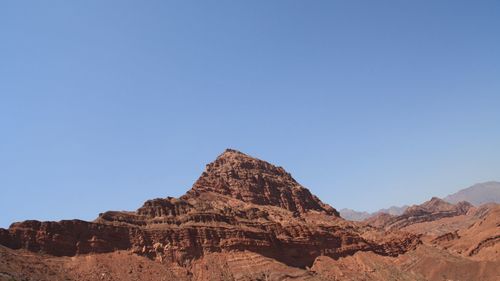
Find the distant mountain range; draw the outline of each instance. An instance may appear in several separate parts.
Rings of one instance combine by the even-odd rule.
[[[373,213],[364,212],[356,211],[352,209],[346,208],[344,208],[339,210],[340,216],[345,219],[353,221],[362,221],[374,215],[373,214]]]
[[[403,214],[405,210],[410,206],[407,205],[403,205],[405,206],[392,206],[386,209],[381,209],[377,211],[372,213],[364,212],[358,212],[358,211],[346,208],[340,210],[339,212],[342,218],[350,220],[355,221],[362,221],[376,215],[381,214],[389,214],[395,216],[397,216]]]
[[[381,209],[375,212],[371,213],[365,212],[361,212],[354,210],[346,208],[339,210],[340,215],[345,219],[351,220],[354,221],[362,221],[371,217],[378,214],[383,213],[392,215],[397,216],[403,214],[403,213],[408,207],[409,206],[405,205],[400,207],[398,206],[393,206],[389,208],[385,209]]]
[[[500,203],[500,182],[491,181],[491,182],[480,183],[459,191],[453,194],[447,196],[442,200],[455,204],[461,201],[466,201],[476,206],[481,205],[487,203]]]
[[[386,213],[391,215],[395,215],[395,216],[403,214],[408,207],[410,207],[407,205],[405,205],[400,207],[396,206],[393,206],[389,208],[385,209],[381,209],[378,211],[374,213]]]
[[[477,206],[487,203],[500,203],[500,182],[491,181],[489,182],[479,183],[467,188],[461,190],[453,194],[447,196],[442,199],[445,201],[454,204],[462,201],[466,201]],[[362,221],[379,214],[383,213],[395,216],[402,215],[409,206],[406,205],[401,207],[393,206],[387,209],[382,209],[372,213],[364,212],[360,212],[355,210],[344,208],[339,211],[341,216],[346,219],[354,221]]]

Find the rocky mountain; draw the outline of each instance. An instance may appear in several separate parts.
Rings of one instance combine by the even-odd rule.
[[[390,215],[385,213],[381,213],[367,219],[366,222],[374,226],[387,228],[390,229],[401,229],[409,225],[429,221],[433,221],[448,217],[453,217],[466,214],[473,206],[470,203],[463,201],[456,204],[452,204],[436,197],[433,197],[432,199],[421,204],[408,207],[401,215],[397,216]]]
[[[227,150],[210,163],[189,191],[179,198],[166,197],[149,200],[135,211],[110,211],[102,213],[93,221],[69,220],[54,222],[29,221],[13,223],[9,229],[0,229],[0,281],[92,281],[96,280],[111,281],[119,280],[128,281],[194,281],[217,280],[227,281],[274,280],[310,280],[315,281],[338,280],[423,280],[435,281],[454,280],[475,280],[496,281],[500,275],[500,205],[490,204],[477,208],[466,202],[452,204],[436,198],[422,204],[409,207],[402,215],[379,214],[362,223],[343,220],[335,209],[321,201],[283,169],[235,150]]]
[[[247,156],[239,151],[228,149],[212,163],[208,164],[205,171],[183,198],[186,199],[197,197],[205,193],[214,193],[228,196],[249,203],[260,205],[267,205],[279,207],[287,210],[297,215],[304,214],[310,211],[315,211],[324,213],[330,215],[339,216],[338,212],[330,206],[321,202],[317,197],[311,194],[309,190],[303,187],[292,178],[292,176],[281,167],[277,167],[267,162]]]
[[[64,280],[96,280],[95,274],[103,274],[101,280],[116,279],[124,274],[132,278],[110,263],[107,271],[100,272],[93,267],[81,268],[64,258],[86,256],[107,259],[124,259],[123,263],[145,263],[144,259],[167,265],[176,271],[167,270],[174,279],[199,280],[223,280],[221,275],[239,276],[237,272],[230,273],[224,268],[228,265],[220,264],[216,269],[212,259],[230,263],[233,259],[245,259],[250,255],[269,263],[269,271],[276,266],[277,276],[300,275],[302,279],[316,278],[314,272],[308,270],[321,255],[336,259],[359,252],[372,252],[376,255],[395,257],[415,248],[421,243],[416,235],[394,232],[390,235],[364,235],[366,228],[341,219],[334,208],[322,202],[307,189],[294,180],[284,169],[234,150],[227,150],[208,166],[188,192],[179,198],[168,197],[148,200],[136,211],[110,211],[100,214],[95,221],[67,220],[55,222],[26,221],[12,224],[9,229],[0,229],[0,244],[7,247],[3,252],[10,259],[24,265],[23,259],[17,260],[17,253],[36,253],[33,264],[42,264],[54,271],[54,276],[59,276]],[[3,272],[14,280],[25,277],[16,274],[15,263],[3,263]],[[268,274],[261,268],[242,275],[255,280],[255,274]],[[82,272],[79,277],[73,276],[57,266],[72,267],[74,272]],[[57,280],[40,274],[37,280]],[[56,267],[49,267],[52,261],[60,261]],[[214,279],[207,279],[210,274],[220,276]],[[156,264],[150,268],[157,268]]]
[[[435,197],[422,204],[409,207],[402,215],[398,216],[381,213],[364,221],[369,225],[381,229],[402,231],[418,235],[422,241],[422,245],[397,259],[391,259],[392,265],[399,267],[408,266],[412,268],[411,272],[417,272],[421,275],[413,276],[409,280],[498,280],[500,273],[500,205],[493,203],[475,207],[463,201],[453,205]],[[354,263],[350,257],[342,259],[352,268],[368,265],[379,268],[365,280],[383,280],[377,273],[388,271],[387,263],[361,253],[353,255],[358,257]],[[353,276],[353,280],[357,280],[355,272],[347,272]],[[396,277],[391,280],[406,280],[405,277]],[[361,266],[358,261],[362,261]]]
[[[490,181],[492,182],[488,182],[476,184],[468,188],[463,189],[453,194],[447,196],[443,199],[448,202],[455,204],[461,201],[466,201],[476,206],[487,203],[500,203],[500,182]]]
[[[454,204],[465,201],[477,206],[488,203],[500,203],[500,182],[491,181],[489,182],[479,183],[467,188],[460,190],[457,192],[443,198],[444,201]],[[382,214],[387,214],[395,216],[402,215],[404,211],[409,207],[405,205],[400,207],[395,206],[385,209],[381,209],[375,212],[371,213],[353,210],[351,209],[340,209],[340,216],[345,219],[353,221],[362,221],[374,217],[382,217],[380,218],[388,217]]]

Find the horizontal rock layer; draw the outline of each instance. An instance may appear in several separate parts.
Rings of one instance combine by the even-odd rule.
[[[388,241],[367,238],[362,236],[363,228],[340,218],[336,210],[321,201],[298,183],[283,169],[233,150],[228,150],[208,165],[206,170],[187,193],[180,198],[168,198],[148,200],[135,212],[121,212],[111,211],[103,213],[93,222],[74,220],[55,222],[27,221],[13,224],[8,230],[0,230],[0,244],[15,249],[21,248],[57,256],[72,256],[82,254],[111,252],[125,250],[153,259],[185,265],[209,253],[251,251],[292,266],[301,267],[311,266],[318,256],[325,255],[334,258],[351,255],[359,251],[368,251],[387,256],[395,256],[416,247],[420,242],[417,236],[405,234]]]

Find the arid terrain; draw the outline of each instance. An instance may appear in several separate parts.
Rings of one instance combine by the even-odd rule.
[[[69,220],[54,222],[27,221],[14,223],[7,229],[0,229],[0,281],[55,280],[146,280],[392,280],[444,280],[500,281],[500,204],[492,203],[476,206],[464,201],[450,203],[438,198],[433,198],[423,204],[411,206],[392,214],[381,212],[363,221],[344,220],[336,209],[324,203],[296,181],[284,169],[229,148],[209,165],[187,193],[179,198],[170,197],[148,200],[136,212],[110,211],[102,213],[93,221]]]
[[[462,201],[466,201],[476,206],[491,203],[500,203],[500,182],[491,181],[489,182],[479,183],[444,197],[443,200],[449,203],[456,204]],[[409,206],[405,205],[399,207],[395,206],[385,209],[381,209],[372,213],[364,211],[358,211],[346,208],[339,210],[339,212],[342,218],[355,221],[362,221],[380,214],[401,215]]]

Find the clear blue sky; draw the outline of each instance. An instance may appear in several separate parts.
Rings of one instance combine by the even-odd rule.
[[[334,207],[373,211],[379,208],[424,201],[433,196],[442,196],[481,181],[500,180],[500,1],[194,1],[100,1],[1,1],[0,11],[0,226],[27,219],[52,220],[75,218],[91,220],[105,210],[134,210],[150,198],[182,195],[210,162],[228,146],[285,167],[297,180]]]

